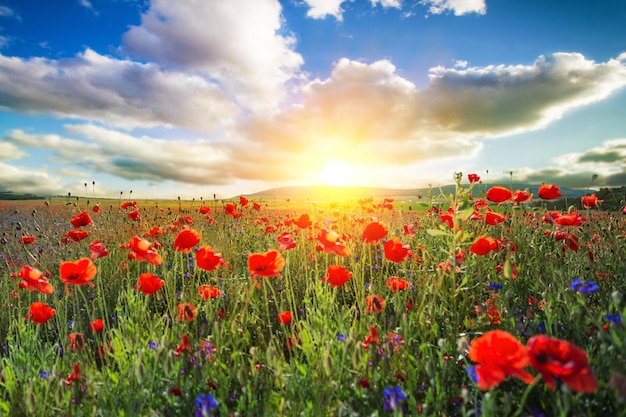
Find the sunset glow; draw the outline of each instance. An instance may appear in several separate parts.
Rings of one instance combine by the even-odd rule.
[[[322,174],[322,180],[324,185],[337,186],[343,186],[350,185],[351,175],[351,168],[346,163],[337,160],[333,160],[325,164],[323,168]]]

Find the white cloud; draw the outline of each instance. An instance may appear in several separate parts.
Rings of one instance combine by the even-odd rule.
[[[43,58],[25,59],[0,55],[0,89],[4,92],[0,97],[0,107],[27,113],[48,113],[61,117],[95,120],[125,128],[144,126],[180,126],[199,131],[210,132],[217,126],[227,125],[239,111],[219,86],[200,76],[174,71],[165,71],[153,64],[145,64],[103,56],[90,49],[73,59],[65,60],[51,60]]]
[[[343,17],[342,15],[343,11],[340,5],[347,0],[303,0],[308,5],[309,9],[307,12],[307,16],[316,19],[322,19],[329,15],[332,16],[339,21],[342,21]]]
[[[286,84],[298,78],[303,59],[295,50],[295,37],[284,33],[280,3],[275,0],[238,0],[220,1],[154,0],[148,11],[142,15],[141,25],[132,27],[123,37],[124,45],[123,51],[137,58],[149,60],[161,66],[198,73],[209,79],[230,96],[234,96],[241,107],[259,110],[272,110],[287,97]]]
[[[457,16],[473,13],[482,15],[486,14],[486,5],[485,0],[421,0],[420,3],[429,7],[429,13],[434,14],[440,14],[451,11]]]
[[[45,170],[31,169],[24,169],[0,162],[0,191],[9,191],[25,193],[41,194],[45,195],[53,193],[63,193],[63,185],[61,180],[57,178],[52,178]]]
[[[10,160],[19,159],[27,154],[21,150],[13,144],[6,142],[2,142],[4,143],[0,143],[0,160]]]
[[[401,0],[371,0],[372,7],[373,6],[377,6],[375,5],[379,4],[384,8],[394,8],[401,9],[402,5]]]

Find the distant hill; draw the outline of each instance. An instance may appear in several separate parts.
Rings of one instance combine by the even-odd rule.
[[[45,198],[37,195],[26,193],[27,194],[20,193],[16,193],[9,191],[0,191],[0,200],[37,200]]]
[[[441,194],[448,195],[454,193],[455,185],[446,185],[441,187],[426,188],[404,189],[373,187],[314,186],[293,186],[274,188],[247,195],[252,198],[286,198],[328,201],[365,198],[371,197],[377,199],[390,198],[408,200],[414,200],[421,199],[427,202],[428,192],[432,192],[432,198],[436,201]],[[564,199],[578,199],[585,195],[586,190],[560,187]],[[510,188],[510,184],[476,184],[472,191],[473,197],[480,198],[491,186],[500,185]],[[539,184],[513,184],[512,191],[529,189],[537,199]]]

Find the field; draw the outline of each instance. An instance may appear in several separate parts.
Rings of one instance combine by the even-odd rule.
[[[0,416],[400,416],[626,416],[626,332],[623,326],[626,247],[626,214],[604,211],[590,197],[583,211],[550,211],[548,192],[543,208],[528,208],[526,195],[503,189],[484,190],[484,199],[470,198],[473,185],[458,178],[456,192],[417,204],[375,199],[312,203],[303,201],[238,199],[231,201],[124,201],[77,198],[46,201],[0,201],[1,306],[0,325]]]

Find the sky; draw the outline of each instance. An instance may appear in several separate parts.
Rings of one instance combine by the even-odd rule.
[[[287,185],[357,185],[408,189],[452,183],[455,172],[478,174],[485,183],[505,182],[551,183],[566,187],[587,188],[595,174],[594,188],[626,185],[626,1],[620,0],[577,1],[503,0],[0,0],[0,191],[115,198],[123,194],[138,198],[229,198]]]

